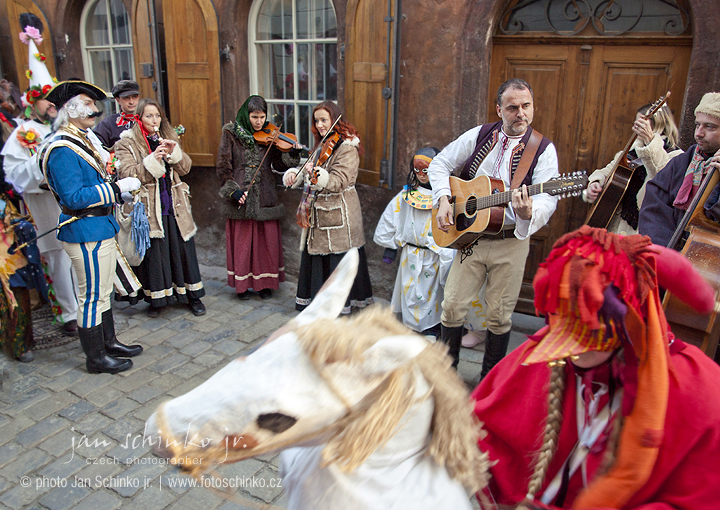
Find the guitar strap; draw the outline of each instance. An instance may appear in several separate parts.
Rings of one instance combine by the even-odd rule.
[[[543,135],[538,131],[533,129],[527,144],[524,150],[513,177],[510,186],[511,191],[520,187],[528,172],[537,152],[543,137]]]

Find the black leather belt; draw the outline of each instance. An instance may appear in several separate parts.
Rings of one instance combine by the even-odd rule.
[[[77,210],[73,210],[63,206],[61,207],[62,213],[70,216],[83,217],[90,217],[107,216],[113,213],[113,206],[105,207],[98,207],[88,208]]]
[[[480,240],[498,240],[505,239],[516,238],[514,234],[515,227],[514,226],[510,229],[506,229],[502,230],[497,234],[491,235],[486,234],[481,237]]]

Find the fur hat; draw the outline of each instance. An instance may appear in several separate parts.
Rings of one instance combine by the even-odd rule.
[[[695,110],[694,114],[703,113],[712,116],[716,118],[720,119],[720,93],[715,92],[711,92],[704,95]]]

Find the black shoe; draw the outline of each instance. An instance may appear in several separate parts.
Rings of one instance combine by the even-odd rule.
[[[271,289],[263,289],[259,291],[259,295],[261,299],[266,300],[271,298],[273,293]]]
[[[249,300],[251,296],[251,294],[249,290],[247,290],[245,291],[237,294],[238,298],[241,300]]]
[[[192,313],[197,316],[201,316],[206,313],[206,309],[204,305],[200,299],[190,299],[189,303],[189,307]]]
[[[456,369],[459,363],[459,355],[463,331],[463,326],[455,327],[447,327],[443,325],[441,327],[442,337],[442,341],[449,346],[448,354],[453,360],[452,367]]]
[[[163,307],[152,307],[152,305],[151,305],[147,312],[147,316],[150,318],[156,318],[161,314],[162,308]]]
[[[485,353],[483,358],[483,362],[480,381],[482,380],[497,363],[505,357],[509,343],[510,331],[499,335],[495,334],[488,330],[485,346]]]
[[[114,327],[114,321],[111,309],[102,313],[102,319],[104,346],[108,355],[116,357],[133,357],[143,353],[143,347],[139,345],[125,345],[117,340]]]
[[[17,360],[24,363],[28,363],[34,361],[35,357],[32,351],[26,351],[26,352],[16,357]]]
[[[78,336],[78,329],[77,320],[71,320],[67,322],[62,326],[62,331],[65,336]]]
[[[103,328],[102,323],[90,328],[79,328],[78,332],[83,350],[86,356],[86,367],[89,373],[109,373],[113,374],[130,369],[133,364],[131,360],[127,359],[119,359],[108,355],[105,350],[103,338]]]

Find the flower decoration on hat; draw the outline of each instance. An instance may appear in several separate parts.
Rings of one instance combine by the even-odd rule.
[[[46,66],[47,57],[35,46],[43,41],[42,34],[44,27],[42,22],[38,17],[31,13],[24,13],[20,15],[20,25],[24,30],[20,35],[20,40],[29,46],[28,63],[28,68],[25,73],[25,75],[29,82],[29,86],[23,98],[23,104],[26,108],[25,115],[31,117],[31,110],[36,101],[44,98],[57,82],[57,80],[51,76]]]
[[[19,35],[20,40],[25,44],[29,44],[32,39],[37,44],[42,44],[43,40],[41,33],[42,28],[37,28],[34,26],[27,25],[24,29]]]

